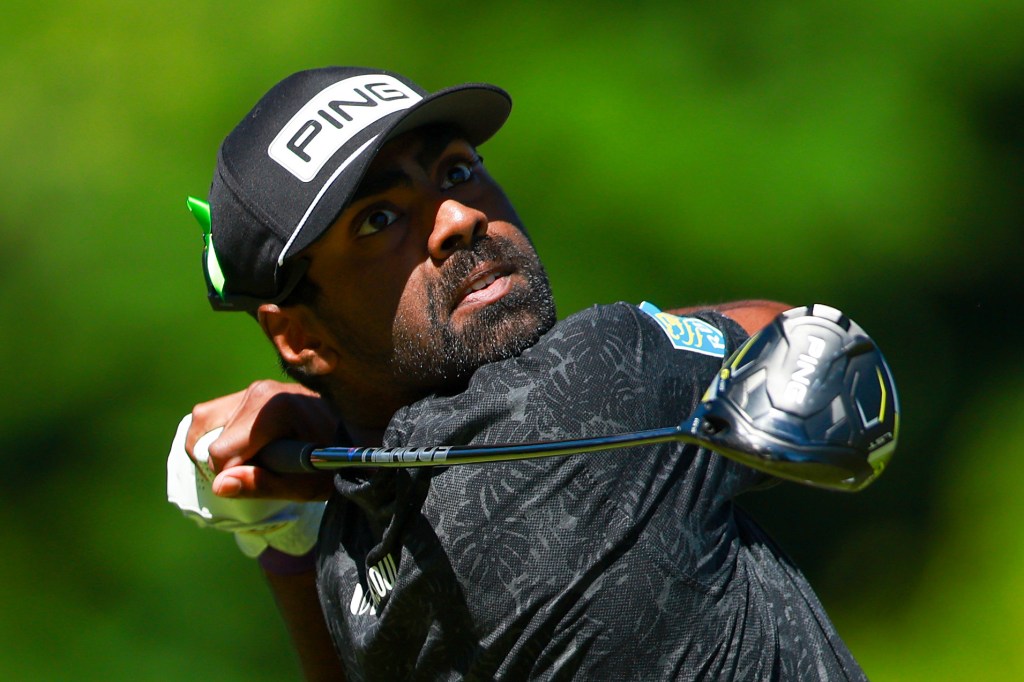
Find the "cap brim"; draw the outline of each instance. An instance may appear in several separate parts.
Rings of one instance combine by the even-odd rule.
[[[450,87],[427,96],[413,106],[394,115],[366,148],[345,169],[344,178],[340,178],[325,190],[308,216],[302,228],[281,255],[279,261],[283,263],[310,246],[328,230],[348,203],[361,182],[374,158],[389,141],[402,134],[423,126],[438,124],[451,124],[457,126],[472,145],[478,146],[490,139],[504,124],[511,111],[511,97],[502,89],[489,84],[472,83]]]

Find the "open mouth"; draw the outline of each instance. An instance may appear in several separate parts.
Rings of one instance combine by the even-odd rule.
[[[503,297],[511,287],[510,276],[514,270],[508,266],[491,264],[479,268],[474,272],[470,276],[460,289],[455,299],[453,310],[489,305]]]
[[[496,273],[489,275],[485,278],[474,282],[470,285],[470,293],[482,290],[488,287],[496,281],[501,275]]]

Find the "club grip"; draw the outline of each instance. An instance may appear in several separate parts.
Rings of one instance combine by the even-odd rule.
[[[253,463],[259,466],[278,473],[310,473],[318,471],[310,462],[310,456],[315,447],[312,443],[294,440],[278,440],[270,443],[262,448],[254,458]]]

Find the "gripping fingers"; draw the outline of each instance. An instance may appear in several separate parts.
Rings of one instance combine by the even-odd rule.
[[[191,413],[191,423],[185,441],[186,452],[193,453],[197,441],[205,434],[216,428],[226,426],[237,409],[245,394],[244,390],[235,393],[217,398],[194,406]]]
[[[328,442],[334,437],[337,427],[337,418],[319,396],[298,385],[269,380],[262,380],[253,383],[244,390],[197,405],[193,408],[193,424],[186,441],[186,449],[191,453],[200,437],[205,433],[218,427],[224,427],[223,433],[209,448],[209,458],[214,472],[245,464],[267,443],[285,438],[298,438],[310,442]]]

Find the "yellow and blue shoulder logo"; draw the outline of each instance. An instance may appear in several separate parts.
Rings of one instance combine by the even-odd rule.
[[[675,348],[721,358],[725,357],[726,347],[726,339],[722,332],[710,324],[700,319],[688,317],[681,317],[663,312],[656,306],[644,300],[638,307],[642,311],[654,319],[660,326]]]

